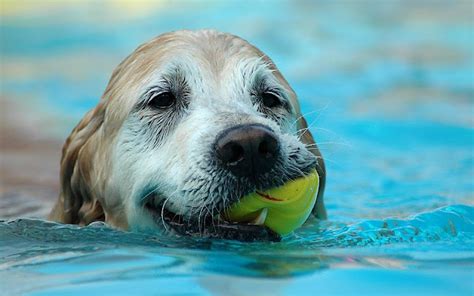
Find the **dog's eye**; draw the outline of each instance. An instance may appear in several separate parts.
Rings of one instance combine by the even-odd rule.
[[[165,109],[171,107],[176,101],[176,99],[174,95],[170,92],[164,92],[157,94],[152,96],[152,97],[149,103],[149,106],[159,109]]]
[[[279,97],[273,93],[269,92],[266,92],[261,95],[261,97],[263,105],[269,108],[273,108],[281,105],[281,101]]]

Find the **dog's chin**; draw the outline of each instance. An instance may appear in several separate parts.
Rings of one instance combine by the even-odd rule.
[[[147,197],[143,205],[144,209],[151,215],[155,224],[160,228],[164,228],[170,232],[180,235],[198,237],[202,237],[226,239],[244,241],[281,241],[281,236],[269,228],[264,225],[228,221],[222,218],[219,212],[224,210],[217,207],[212,211],[217,215],[195,216],[191,217],[179,215],[166,207],[162,194],[158,192],[146,195]],[[281,186],[287,182],[308,174],[316,167],[316,160],[312,158],[310,162],[293,173],[269,174],[269,176],[279,176],[271,178],[269,177],[258,180],[258,182],[246,180],[241,180],[236,183],[226,186],[235,189],[232,193],[228,192],[230,196],[244,196],[256,190],[265,190]],[[240,199],[229,198],[230,204],[237,202]]]
[[[155,204],[153,198],[144,204],[146,210],[152,216],[155,223],[169,231],[176,234],[186,236],[214,238],[234,240],[249,242],[258,241],[281,241],[281,236],[265,226],[252,224],[231,222],[221,219],[218,214],[216,217],[208,217],[203,220],[195,219],[187,219],[182,216],[172,212],[164,207],[162,203]]]

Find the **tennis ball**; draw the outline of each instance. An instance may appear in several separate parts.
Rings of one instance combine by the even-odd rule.
[[[315,204],[319,187],[319,177],[315,169],[307,176],[288,182],[282,186],[264,191],[257,191],[246,196],[226,210],[224,214],[224,219],[235,222],[244,222],[262,225],[265,225],[280,235],[285,235],[290,233],[302,225],[308,218]]]

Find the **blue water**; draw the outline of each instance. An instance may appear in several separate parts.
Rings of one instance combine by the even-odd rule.
[[[61,141],[86,111],[96,104],[114,66],[140,43],[159,33],[180,28],[212,27],[242,36],[270,55],[298,94],[306,117],[326,159],[328,176],[325,198],[330,220],[321,222],[311,221],[280,243],[242,243],[231,241],[155,236],[117,231],[99,223],[84,227],[56,224],[25,214],[20,217],[7,217],[0,212],[0,287],[7,294],[50,295],[106,294],[196,295],[351,295],[474,295],[474,289],[474,50],[473,13],[470,1],[442,2],[355,1],[335,2],[250,2],[184,3],[177,5],[160,5],[148,7],[123,7],[94,2],[78,5],[75,10],[58,2],[48,9],[14,10],[1,17],[1,97],[19,104],[29,116],[57,120],[43,129]]]

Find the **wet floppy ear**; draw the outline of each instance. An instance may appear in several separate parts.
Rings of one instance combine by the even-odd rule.
[[[327,217],[326,209],[325,209],[323,196],[325,187],[326,175],[325,165],[320,151],[317,146],[313,137],[308,127],[306,119],[302,116],[300,116],[297,123],[297,127],[299,132],[299,136],[302,142],[307,146],[309,151],[314,154],[317,158],[317,165],[316,169],[318,173],[319,177],[320,186],[319,187],[318,195],[316,204],[312,212],[317,218],[322,219],[326,219]]]
[[[95,183],[91,178],[91,172],[93,168],[93,158],[94,152],[97,148],[99,138],[98,133],[102,126],[104,119],[105,108],[102,102],[97,107],[89,112],[74,129],[66,141],[63,147],[60,167],[60,184],[61,186],[59,198],[54,207],[49,217],[51,219],[59,222],[86,225],[94,221],[104,221],[104,211],[91,184]]]

